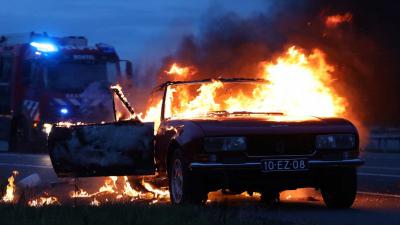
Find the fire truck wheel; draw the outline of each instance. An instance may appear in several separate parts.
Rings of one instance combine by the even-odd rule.
[[[174,204],[184,204],[188,203],[199,204],[204,203],[207,199],[207,194],[201,181],[197,177],[190,173],[188,166],[183,159],[181,150],[178,148],[175,149],[169,162],[168,171],[168,175],[170,195],[171,202]]]
[[[324,201],[328,208],[347,208],[351,207],[354,202],[356,196],[357,190],[357,173],[355,168],[350,168],[352,169],[348,169],[337,171],[332,171],[335,173],[330,173],[326,180],[324,182],[321,188],[321,193]]]
[[[29,151],[30,132],[28,123],[27,123],[26,119],[22,118],[18,118],[20,119],[16,119],[13,121],[12,130],[10,142],[10,150],[13,151],[19,152],[24,151]]]

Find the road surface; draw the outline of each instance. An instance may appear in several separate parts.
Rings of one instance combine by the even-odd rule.
[[[319,195],[309,199],[302,197],[297,198],[283,199],[281,204],[276,210],[270,211],[263,209],[255,198],[245,198],[241,196],[217,196],[211,204],[218,204],[231,207],[239,207],[247,213],[253,213],[261,217],[307,223],[324,224],[395,224],[400,225],[400,154],[390,153],[367,153],[362,156],[366,162],[359,170],[359,189],[356,201],[352,209],[344,210],[333,210],[327,209],[324,205]],[[56,183],[62,184],[53,171],[49,157],[45,155],[13,154],[6,153],[0,153],[0,181],[3,182],[9,177],[13,170],[17,170],[19,173],[16,180],[20,180],[34,173],[38,174],[43,184]],[[79,179],[81,184],[93,182],[93,179]]]

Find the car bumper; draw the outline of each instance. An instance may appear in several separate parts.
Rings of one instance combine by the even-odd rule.
[[[261,170],[261,162],[234,163],[224,163],[202,162],[193,162],[189,164],[189,169],[193,171],[210,170],[227,170],[231,169],[238,170]],[[314,168],[327,167],[355,167],[360,166],[364,164],[364,160],[357,158],[355,159],[333,160],[309,160],[308,163],[310,169]]]

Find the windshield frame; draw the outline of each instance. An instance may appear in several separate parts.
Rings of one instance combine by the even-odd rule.
[[[99,73],[95,73],[91,74],[92,78],[93,78],[91,83],[96,82],[104,83],[105,81],[107,87],[112,84],[116,82],[118,78],[118,66],[117,62],[111,61],[100,61],[93,63],[75,62],[65,61],[60,62],[49,62],[42,64],[43,68],[43,84],[45,89],[49,91],[56,92],[80,92],[84,90],[87,85],[80,84],[80,88],[64,89],[57,87],[54,83],[52,87],[50,84],[51,76],[53,76],[50,71],[52,70],[61,71],[63,73],[59,75],[66,76],[71,75],[63,71],[63,69],[59,66],[66,66],[70,68],[76,66],[74,65],[81,66],[86,66],[84,65],[93,66],[102,66],[101,71],[103,71],[99,77]],[[88,71],[83,71],[86,72]]]

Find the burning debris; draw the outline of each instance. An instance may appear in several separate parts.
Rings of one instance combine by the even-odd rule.
[[[117,112],[116,119],[119,120],[122,118],[125,119],[137,119],[138,117],[135,112],[133,108],[129,103],[122,90],[122,87],[118,84],[117,84],[110,87],[115,93],[117,95],[124,105],[129,111],[129,115],[123,115],[122,111],[119,109],[118,108],[120,108],[123,106],[117,107],[116,107],[117,109]],[[114,103],[116,103],[115,100]],[[115,105],[117,106],[119,105]]]
[[[352,21],[352,17],[353,17],[351,13],[347,12],[343,14],[339,14],[328,16],[326,17],[325,24],[328,28],[334,28],[338,26],[343,23],[348,23]]]
[[[100,206],[100,202],[96,200],[98,199],[94,198],[92,202],[89,204],[92,206]]]
[[[182,67],[177,64],[178,63],[173,63],[169,70],[165,70],[164,72],[168,75],[174,80],[185,80],[193,75],[197,72],[195,68],[193,67]]]
[[[2,202],[10,204],[16,203],[17,196],[16,195],[16,191],[15,178],[18,174],[18,171],[13,171],[11,176],[8,179],[8,184],[6,188],[5,194],[2,198],[0,202]],[[37,207],[39,207],[47,205],[59,204],[59,203],[57,198],[53,196],[49,196],[48,193],[44,193],[44,196],[39,197],[29,200],[27,203],[28,206]]]
[[[168,189],[158,188],[143,179],[134,186],[132,185],[127,176],[121,177],[111,176],[106,178],[103,185],[99,188],[97,192],[90,193],[84,189],[80,189],[77,191],[72,191],[69,196],[71,199],[92,199],[87,203],[92,206],[99,206],[102,204],[116,202],[127,202],[144,201],[150,204],[161,202],[165,202],[169,200],[169,193]],[[53,196],[46,192],[45,191],[42,195],[34,197],[26,202],[27,205],[33,207],[39,207],[51,205],[61,205],[62,203],[57,196]],[[6,191],[0,202],[11,204],[16,203],[16,191],[15,178],[18,174],[17,170],[12,172],[14,173],[8,179],[8,184],[6,188]]]
[[[92,198],[90,205],[97,206],[111,201],[108,199],[113,199],[113,201],[123,201],[127,202],[142,201],[148,201],[152,204],[158,202],[165,202],[169,200],[169,192],[167,189],[157,188],[150,183],[142,179],[139,185],[133,187],[127,176],[122,177],[110,176],[105,180],[104,185],[100,187],[98,191],[93,193],[89,193],[82,189],[78,191],[71,192],[70,197],[78,199]]]
[[[4,195],[1,200],[3,202],[8,203],[12,203],[15,201],[15,197],[16,187],[14,181],[15,183],[15,178],[18,174],[18,171],[13,171],[11,176],[8,179],[8,184],[6,187],[6,191]]]
[[[39,207],[51,205],[60,205],[60,202],[59,202],[57,197],[52,196],[48,196],[47,192],[46,194],[45,192],[44,196],[33,199],[28,201],[28,206],[35,207]]]

